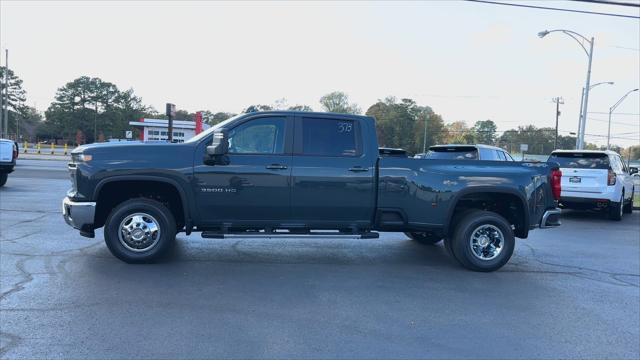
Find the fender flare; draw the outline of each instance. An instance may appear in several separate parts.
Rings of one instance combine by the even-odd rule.
[[[519,200],[524,213],[523,235],[526,239],[529,229],[529,221],[530,215],[526,199],[522,193],[513,188],[507,187],[485,186],[476,186],[459,190],[452,199],[448,210],[443,230],[444,236],[448,235],[449,230],[454,214],[455,209],[461,198],[469,194],[482,193],[498,193],[512,195],[516,196]]]
[[[148,181],[164,183],[173,186],[178,191],[182,204],[183,214],[185,221],[185,231],[188,236],[190,234],[193,227],[192,220],[190,216],[189,202],[186,194],[182,186],[174,179],[164,177],[149,175],[116,175],[100,180],[96,186],[93,198],[97,200],[102,189],[106,184],[121,181]]]

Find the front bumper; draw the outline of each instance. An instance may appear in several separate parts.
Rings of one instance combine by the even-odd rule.
[[[546,210],[542,217],[540,224],[540,228],[545,228],[556,227],[561,225],[560,216],[561,213],[561,209],[557,208],[554,209]]]
[[[94,228],[93,227],[95,214],[96,204],[95,202],[75,202],[66,197],[62,200],[62,210],[64,219],[66,223],[76,229],[80,230],[81,234],[87,236],[92,237]]]

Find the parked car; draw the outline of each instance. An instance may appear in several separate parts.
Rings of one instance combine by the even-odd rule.
[[[437,145],[429,147],[429,151],[426,153],[415,154],[414,158],[421,159],[436,159],[459,160],[481,160],[504,161],[514,161],[510,154],[505,150],[498,147],[480,144],[474,145],[469,145],[450,144],[446,145]]]
[[[560,207],[565,208],[586,210],[587,209],[598,209],[607,211],[609,218],[613,220],[621,220],[624,213],[632,213],[633,199],[635,188],[632,175],[637,172],[637,168],[629,168],[620,155],[612,151],[576,150],[557,150],[552,153],[547,161],[559,163],[562,173]]]
[[[16,143],[12,140],[0,139],[0,187],[4,186],[7,181],[9,173],[13,172],[17,157],[18,157],[18,148]]]
[[[453,164],[448,160],[417,160],[388,151],[391,156],[380,155],[373,117],[305,112],[258,112],[237,116],[218,124],[183,143],[112,143],[83,145],[73,150],[69,169],[73,185],[62,202],[65,221],[84,236],[93,237],[95,229],[103,226],[106,245],[117,258],[132,263],[152,261],[169,248],[177,232],[200,232],[205,239],[232,236],[342,236],[346,234],[363,238],[378,238],[378,231],[408,232],[417,242],[435,243],[444,238],[449,253],[466,268],[479,271],[493,271],[503,266],[513,254],[515,237],[526,238],[531,229],[560,226],[558,203],[560,192],[560,174],[557,166],[516,162],[490,163],[474,161]]]

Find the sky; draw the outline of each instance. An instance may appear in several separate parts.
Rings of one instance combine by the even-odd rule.
[[[458,1],[390,2],[234,2],[108,1],[37,2],[1,0],[0,5],[0,47],[4,66],[4,49],[9,49],[9,65],[24,82],[29,104],[44,112],[53,100],[57,89],[83,74],[112,82],[122,89],[132,88],[144,103],[162,111],[166,102],[176,103],[178,109],[240,112],[250,104],[271,104],[284,97],[290,105],[307,104],[320,111],[319,97],[335,90],[344,91],[364,110],[384,97],[410,98],[442,115],[446,123],[464,121],[471,126],[475,121],[492,119],[500,132],[522,125],[555,126],[555,96],[564,98],[558,127],[562,136],[577,131],[581,90],[586,81],[587,55],[573,39],[561,33],[553,33],[541,40],[537,35],[540,30],[569,29],[595,39],[592,82],[614,81],[614,85],[600,85],[591,91],[585,141],[606,145],[608,109],[628,91],[640,87],[640,20],[634,19],[532,9]],[[612,143],[627,146],[640,144],[640,92],[633,92],[616,110],[612,119]],[[640,8],[561,1],[498,1],[640,16]],[[638,4],[638,0],[621,0]]]

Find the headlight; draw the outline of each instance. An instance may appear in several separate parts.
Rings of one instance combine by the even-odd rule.
[[[80,153],[76,154],[72,154],[72,161],[75,162],[88,162],[92,160],[92,155],[88,154]]]

